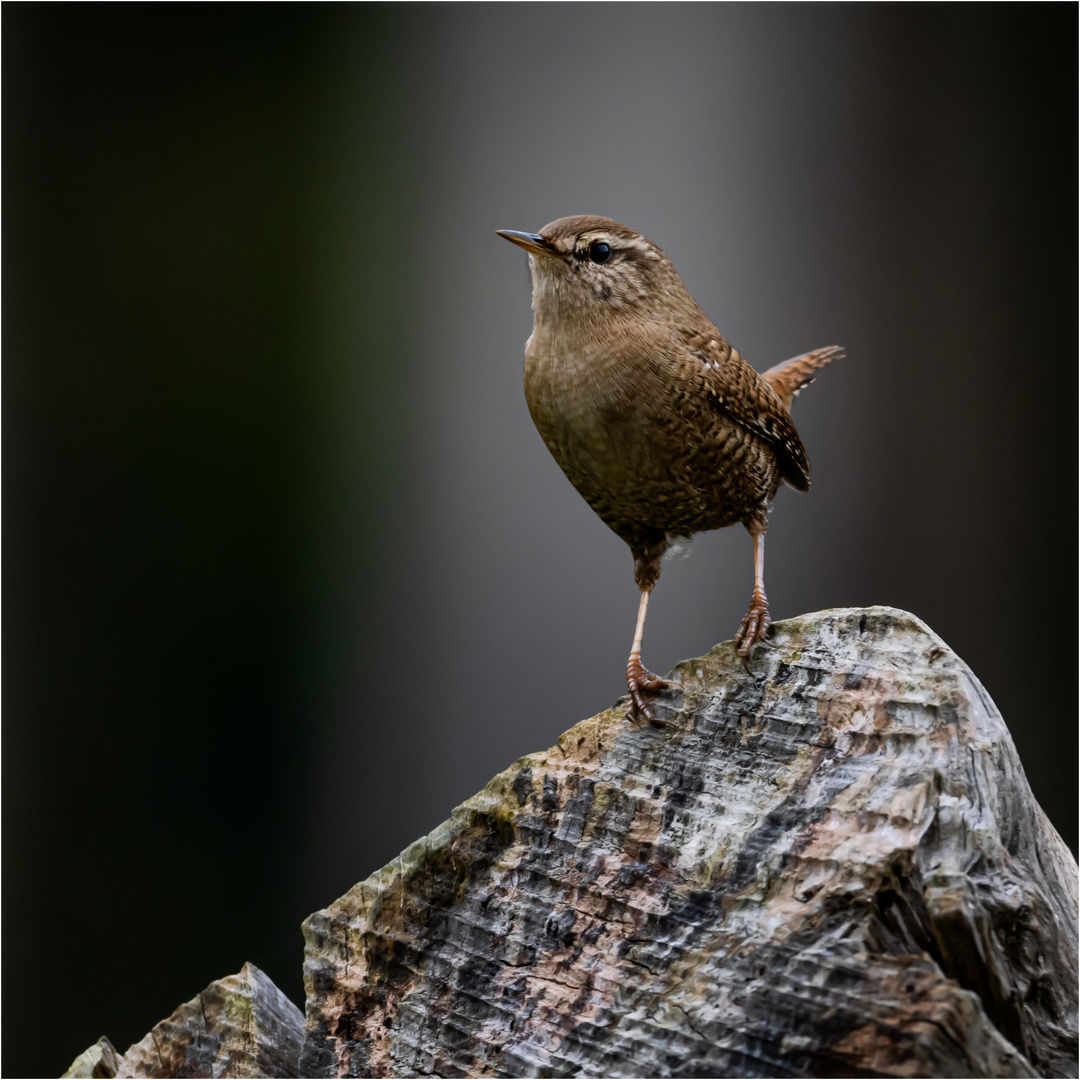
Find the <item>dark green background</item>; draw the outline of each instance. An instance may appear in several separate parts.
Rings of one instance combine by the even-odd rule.
[[[302,1004],[300,922],[433,827],[495,772],[617,698],[637,602],[628,555],[566,484],[533,431],[521,396],[521,349],[530,325],[524,256],[493,236],[495,228],[535,229],[565,212],[603,212],[640,228],[667,249],[700,303],[758,368],[837,340],[851,356],[801,396],[794,412],[815,470],[811,495],[780,494],[772,520],[766,578],[776,617],[832,606],[883,603],[914,610],[963,655],[1003,709],[1040,802],[1075,846],[1075,108],[1075,8],[1071,5],[78,5],[4,4],[4,1035],[4,1075],[55,1075],[103,1033],[122,1050],[209,982],[253,961]],[[698,540],[690,560],[667,564],[650,613],[644,659],[658,671],[733,634],[752,587],[749,539],[730,529]]]

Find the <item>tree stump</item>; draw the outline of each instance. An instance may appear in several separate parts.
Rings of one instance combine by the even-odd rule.
[[[305,921],[307,1018],[298,1076],[1004,1077],[1077,1075],[1077,865],[1031,794],[1006,726],[979,682],[944,642],[912,615],[886,608],[827,611],[775,624],[771,647],[755,650],[750,678],[728,642],[674,670],[680,685],[656,702],[663,729],[631,724],[623,703],[575,726],[551,750],[521,759],[390,864]]]
[[[247,962],[239,974],[213,982],[195,998],[182,1005],[118,1059],[110,1041],[105,1037],[73,1062],[65,1078],[115,1077],[296,1077],[303,1034],[303,1015],[259,969]]]

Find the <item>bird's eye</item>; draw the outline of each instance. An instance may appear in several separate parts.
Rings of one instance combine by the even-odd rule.
[[[596,263],[603,263],[608,261],[611,252],[608,244],[602,242],[598,242],[591,245],[588,252],[590,260]]]

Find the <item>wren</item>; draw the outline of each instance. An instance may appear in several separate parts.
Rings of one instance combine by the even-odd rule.
[[[735,647],[748,673],[751,648],[766,638],[771,619],[764,587],[764,544],[768,506],[782,481],[801,492],[809,489],[809,463],[789,412],[794,397],[830,362],[843,354],[839,346],[820,347],[759,374],[726,340],[691,296],[665,252],[638,232],[603,216],[579,215],[560,218],[535,233],[499,230],[498,234],[529,252],[534,326],[525,348],[525,394],[532,419],[557,464],[599,517],[630,547],[641,600],[626,675],[633,715],[658,723],[646,695],[671,684],[643,668],[640,650],[649,597],[659,578],[662,555],[675,541],[742,522],[754,541],[754,586],[750,605],[735,637]]]

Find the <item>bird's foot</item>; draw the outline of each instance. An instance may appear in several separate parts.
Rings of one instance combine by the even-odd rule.
[[[632,658],[627,667],[627,686],[631,697],[630,715],[638,719],[643,719],[652,725],[658,727],[666,726],[667,722],[657,718],[653,710],[644,697],[643,693],[654,693],[663,689],[680,686],[678,682],[661,678],[648,671],[637,658]]]
[[[735,647],[744,668],[748,674],[752,674],[748,661],[749,654],[753,646],[759,642],[765,642],[771,622],[768,603],[764,595],[755,591],[750,607],[743,619],[734,641]]]

